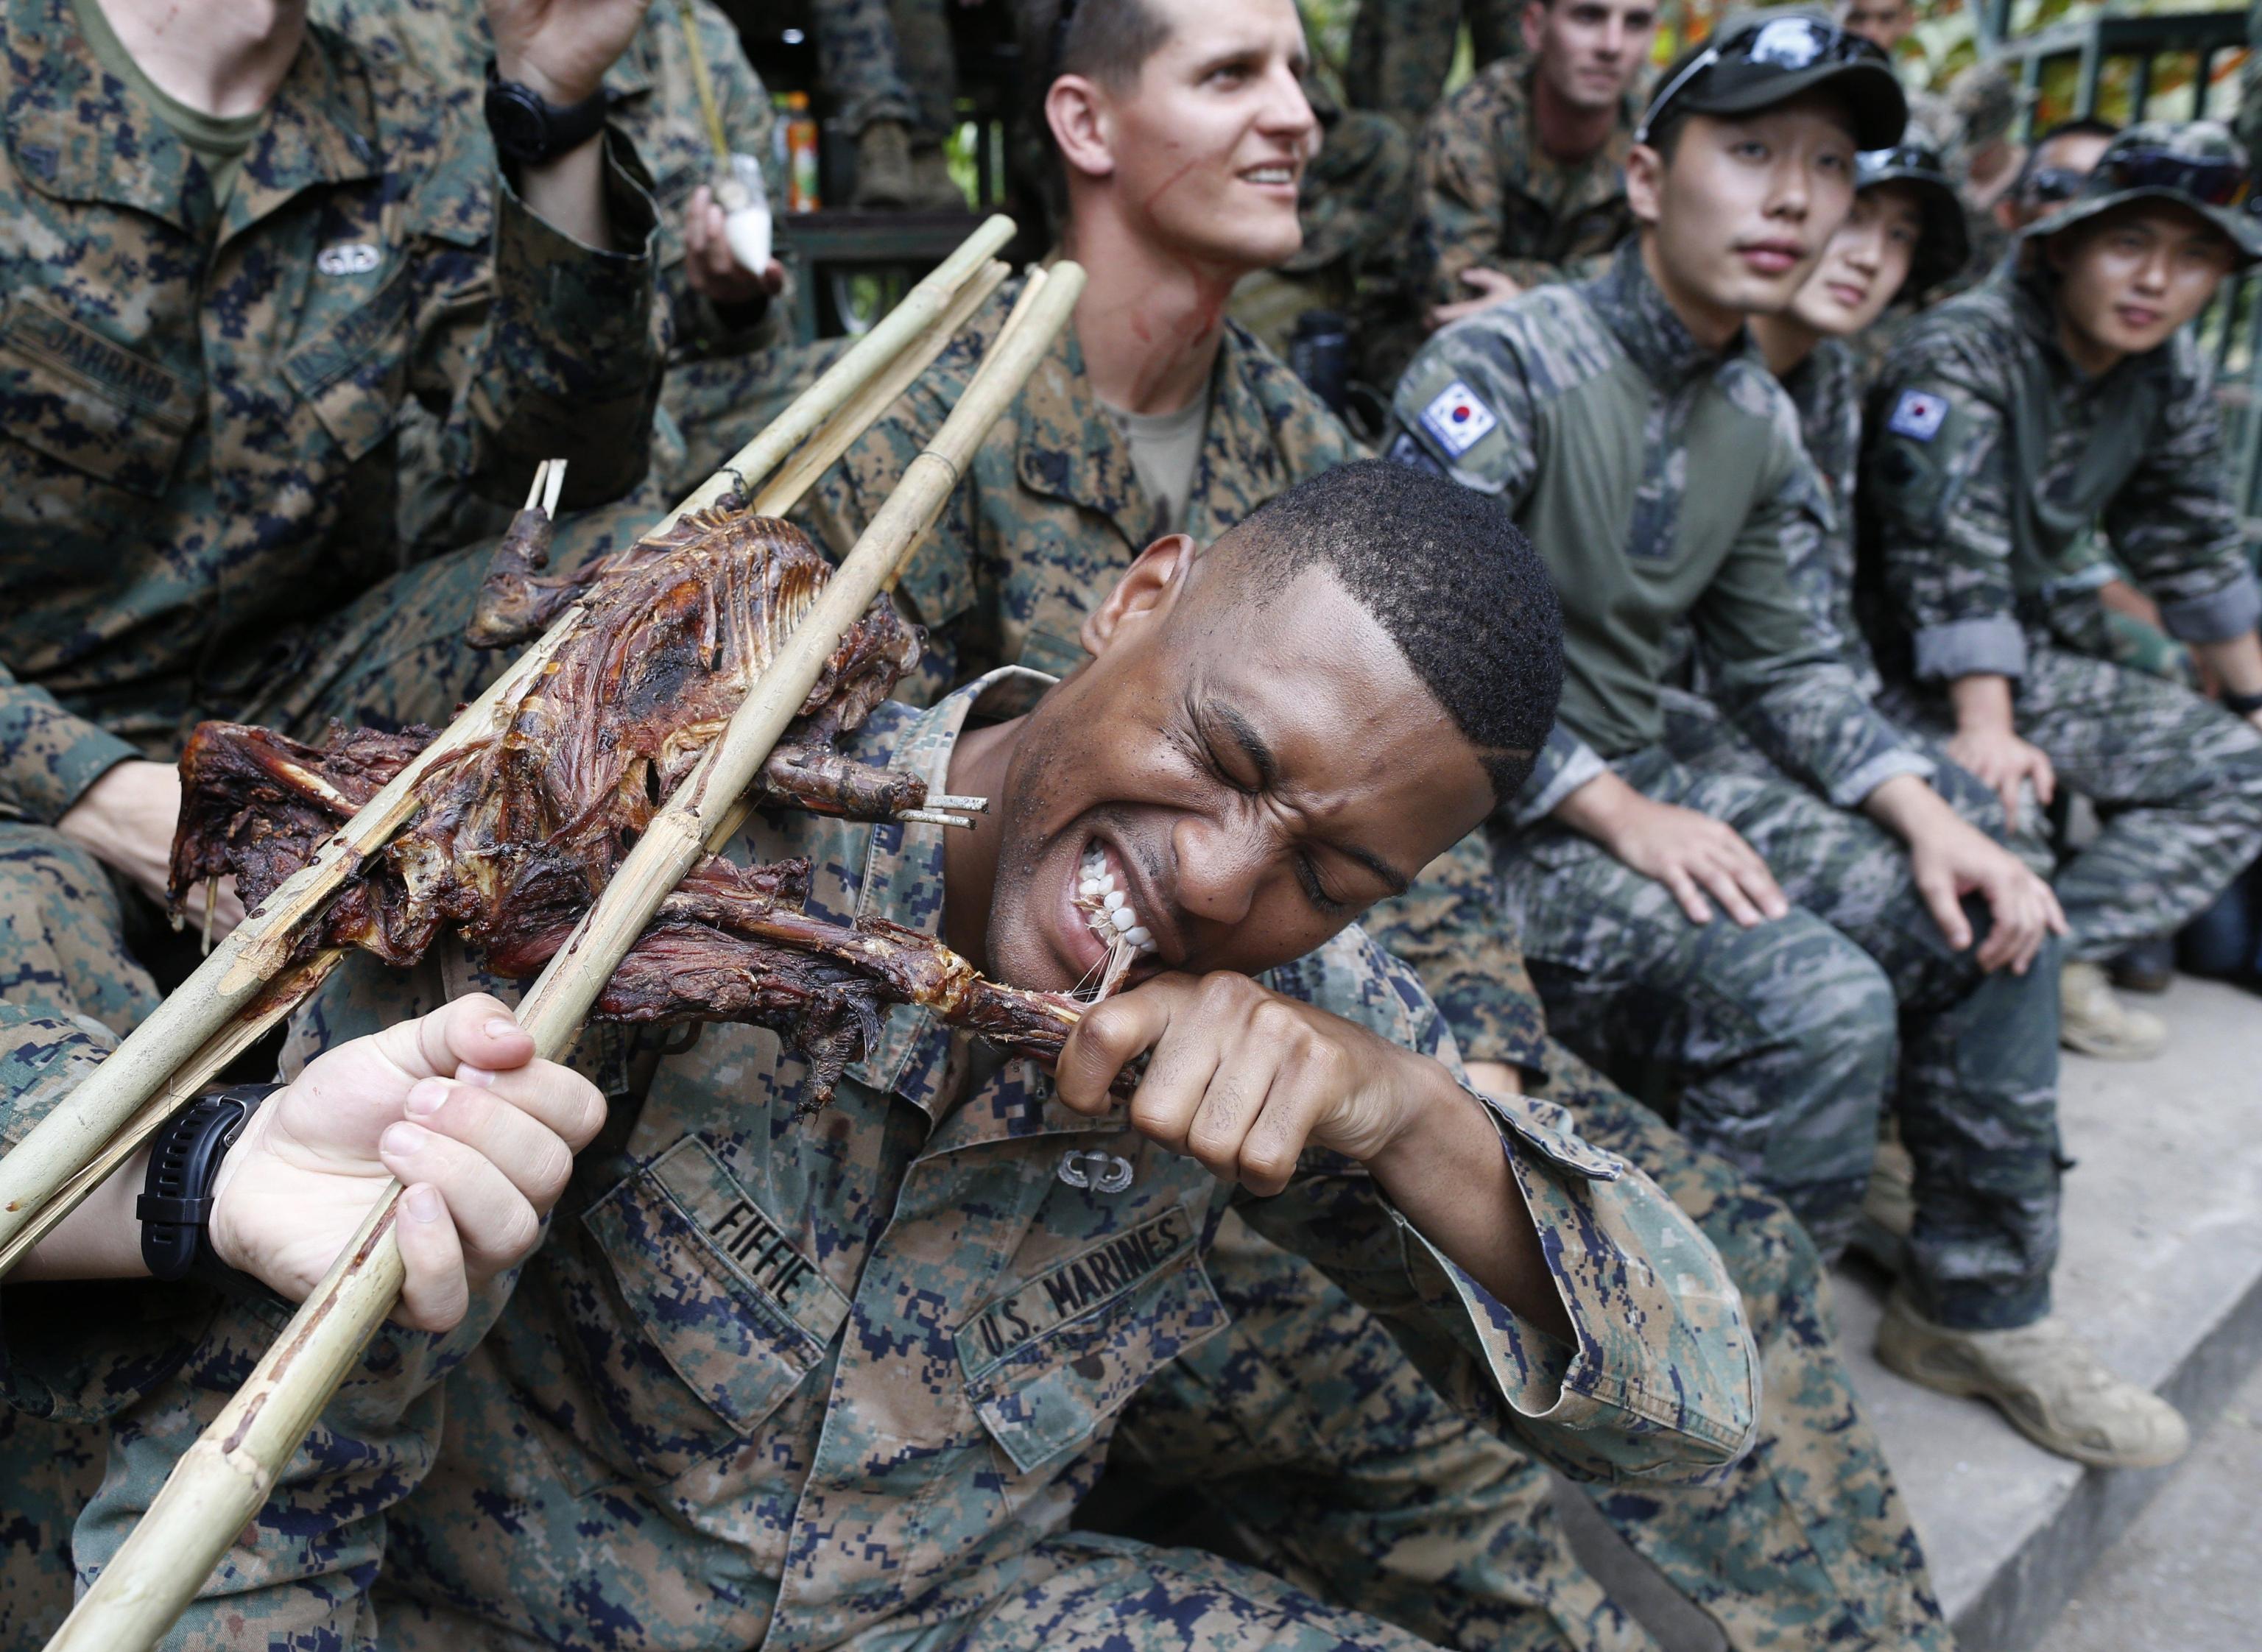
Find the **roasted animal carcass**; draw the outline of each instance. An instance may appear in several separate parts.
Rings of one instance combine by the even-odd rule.
[[[399,966],[420,958],[444,924],[455,924],[502,975],[530,977],[551,957],[829,580],[831,566],[797,529],[724,501],[569,578],[542,580],[542,525],[521,517],[492,564],[473,632],[486,645],[531,636],[573,601],[587,610],[579,628],[493,735],[436,766],[419,782],[417,815],[332,901],[300,947],[361,946]],[[811,1060],[813,1105],[875,1035],[881,1004],[917,1002],[1023,1051],[1055,1052],[1076,1017],[1068,1001],[996,987],[932,938],[889,925],[830,926],[800,912],[809,869],[798,861],[746,868],[710,857],[683,881],[616,972],[595,1008],[599,1016],[641,1023],[735,1018],[772,1027]],[[175,905],[197,880],[233,873],[246,906],[256,906],[434,737],[431,730],[334,729],[320,748],[243,724],[204,723],[183,756],[184,801],[170,869]],[[758,803],[868,819],[933,818],[919,776],[852,763],[834,750],[917,661],[919,640],[883,595],[846,632],[762,773]]]

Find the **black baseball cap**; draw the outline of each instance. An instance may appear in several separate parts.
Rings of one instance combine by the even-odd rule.
[[[1842,98],[1852,122],[1856,149],[1883,149],[1898,143],[1909,117],[1905,95],[1884,53],[1872,42],[1842,29],[1818,13],[1779,12],[1735,25],[1678,60],[1662,78],[1634,133],[1636,142],[1647,142],[1653,128],[1667,117],[1695,113],[1731,116],[1757,112],[1819,89]]]

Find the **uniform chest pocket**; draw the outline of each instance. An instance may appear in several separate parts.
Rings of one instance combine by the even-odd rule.
[[[1026,1280],[978,1311],[957,1334],[957,1345],[973,1409],[999,1448],[1024,1475],[1094,1435],[1156,1370],[1224,1328],[1229,1319],[1199,1260],[1193,1221],[1184,1209],[1173,1209],[1128,1232],[1095,1243]]]
[[[165,492],[203,399],[202,379],[184,377],[72,319],[47,301],[22,293],[9,296],[0,324],[0,430],[56,462],[138,495],[156,498]]]
[[[363,457],[390,433],[407,390],[407,324],[411,276],[405,263],[386,278],[371,298],[323,326],[282,360],[283,377],[340,448],[347,463]]]
[[[757,1432],[824,1359],[847,1317],[849,1304],[775,1219],[759,1207],[702,1139],[692,1136],[604,1196],[583,1217],[636,1323],[625,1339],[606,1325],[589,1326],[582,1339],[600,1404],[626,1455],[645,1473],[664,1480]]]

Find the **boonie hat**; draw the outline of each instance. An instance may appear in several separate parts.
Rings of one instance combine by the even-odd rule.
[[[1898,142],[1907,121],[1907,106],[1901,87],[1881,48],[1815,13],[1778,12],[1734,25],[1679,61],[1661,80],[1633,134],[1637,142],[1647,142],[1652,130],[1668,114],[1739,115],[1771,108],[1813,90],[1826,88],[1844,97],[1852,119],[1857,148],[1883,148]]]
[[[1938,152],[1924,141],[1921,131],[1913,126],[1896,147],[1860,152],[1856,157],[1856,194],[1892,183],[1905,183],[1918,187],[1922,219],[1921,237],[1900,298],[1920,298],[1926,291],[1960,272],[1970,260],[1970,237],[1963,205]]]
[[[2181,124],[2147,122],[2132,126],[2115,137],[2078,190],[2061,206],[2028,227],[2024,237],[2040,241],[2127,202],[2148,199],[2168,200],[2200,213],[2231,241],[2243,264],[2262,260],[2262,222],[2246,150],[2224,125],[2208,119]]]

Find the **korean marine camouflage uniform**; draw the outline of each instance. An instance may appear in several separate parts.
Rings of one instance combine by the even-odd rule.
[[[897,1009],[821,1114],[796,1117],[805,1067],[765,1031],[710,1024],[582,1156],[539,1251],[446,1339],[385,1332],[169,1643],[700,1648],[1414,1648],[1413,1636],[1214,1556],[1069,1531],[1070,1512],[1098,1476],[1117,1412],[1145,1381],[1227,1324],[1201,1256],[1228,1210],[1315,1261],[1380,1315],[1444,1393],[1572,1469],[1635,1489],[1717,1472],[1750,1443],[1758,1370],[1737,1296],[1709,1245],[1645,1177],[1580,1139],[1545,1102],[1489,1103],[1577,1337],[1560,1346],[1498,1305],[1398,1217],[1359,1167],[1316,1153],[1286,1194],[1252,1201],[1109,1117],[1070,1114],[1034,1063],[998,1059],[916,1010]],[[89,1351],[25,1366],[9,1328],[17,1381],[97,1390],[114,1415],[112,1470],[78,1529],[80,1563],[100,1563],[284,1314],[251,1301],[220,1305],[162,1348],[172,1373]],[[793,815],[734,844],[734,856],[809,859],[811,911],[939,929],[945,879],[940,835]],[[1351,929],[1270,982],[1459,1068],[1450,1035],[1411,974]],[[479,980],[457,955],[401,973],[357,958],[297,1023],[294,1057],[429,1010]],[[940,785],[966,716],[1024,710],[1051,679],[1005,671],[919,712],[890,701],[848,743],[856,759],[903,764]]]
[[[1856,686],[1875,706],[1885,691],[1861,621],[1863,592],[1857,571],[1855,492],[1861,457],[1863,377],[1858,348],[1843,340],[1825,339],[1781,381],[1797,412],[1802,444],[1824,488],[1830,514],[1821,533],[1791,537],[1784,546],[1790,584],[1810,612],[1826,620]],[[2016,830],[2006,830],[1998,794],[1950,759],[1942,740],[1897,721],[1898,732],[1934,763],[1931,783],[1963,818],[2001,840],[2041,877],[2052,877],[2056,866],[2045,815],[2038,807],[2023,808]],[[1667,745],[1677,760],[1708,772],[1734,772],[1765,779],[1782,779],[1782,771],[1727,717],[1699,693],[1669,686],[1660,689]]]
[[[1116,1449],[1151,1477],[1202,1490],[1250,1553],[1308,1590],[1470,1652],[1630,1652],[1653,1644],[1571,1557],[1538,1465],[1447,1406],[1397,1352],[1383,1327],[1307,1263],[1231,1221],[1209,1265],[1235,1328],[1162,1371],[1128,1412]],[[1719,1250],[1745,1299],[1765,1373],[1760,1445],[1718,1486],[1668,1492],[1597,1489],[1596,1505],[1743,1648],[1947,1645],[1914,1533],[1833,1347],[1819,1262],[1789,1212],[1720,1161],[1698,1152],[1549,1039],[1511,932],[1497,923],[1488,858],[1474,837],[1371,918],[1438,1002],[1465,1055],[1518,1067],[1664,1186]],[[1081,660],[1080,626],[1140,549],[1171,525],[1141,487],[1122,436],[1094,398],[1071,332],[987,441],[898,589],[928,629],[929,665],[898,693],[924,700],[977,673],[1016,661],[1062,672]],[[1208,543],[1266,499],[1357,451],[1344,431],[1281,364],[1229,327],[1212,387],[1203,456],[1182,527]],[[959,394],[1014,296],[1010,286],[814,492],[803,517],[836,549],[851,542]]]
[[[2179,925],[2209,903],[2262,849],[2262,733],[2172,680],[2113,661],[2084,535],[2099,524],[2118,562],[2158,602],[2169,633],[2189,642],[2233,637],[2253,628],[2262,605],[2229,493],[2212,372],[2189,331],[2092,379],[2064,356],[2042,277],[2009,270],[1919,319],[1892,349],[1873,397],[1862,485],[1891,630],[1882,654],[1893,704],[1918,727],[1953,731],[1944,683],[1970,672],[2012,678],[2016,733],[2049,755],[2061,785],[2097,804],[2102,830],[2059,870],[2054,883],[2070,926],[2069,956],[2096,961]]]
[[[1789,1203],[1827,1251],[1845,1242],[1862,1195],[1889,1089],[1917,1168],[1910,1285],[1927,1318],[1967,1327],[2022,1325],[2045,1315],[2057,1239],[2056,969],[2049,956],[2026,976],[1982,975],[1970,952],[1952,954],[1914,890],[1900,844],[1852,809],[1885,779],[1934,769],[1871,706],[1843,662],[1832,628],[1808,613],[1791,582],[1785,545],[1821,532],[1828,506],[1799,442],[1795,410],[1746,341],[1724,356],[1700,347],[1657,291],[1630,241],[1602,277],[1571,288],[1545,288],[1473,317],[1433,339],[1399,385],[1393,454],[1504,499],[1549,564],[1566,608],[1567,679],[1556,731],[1499,841],[1504,893],[1556,1034],[1594,1059],[1658,1062],[1679,1077],[1682,1129]],[[1733,826],[1771,867],[1793,910],[1755,929],[1690,923],[1668,890],[1546,815],[1606,765],[1651,799],[1694,808]],[[1714,700],[1788,778],[1773,781],[1684,765],[1668,752],[1657,685],[1685,621]]]
[[[11,1142],[155,1002],[155,986],[125,936],[155,913],[52,829],[91,784],[120,760],[173,758],[190,725],[204,715],[276,715],[326,671],[324,619],[395,572],[396,413],[414,396],[445,409],[441,454],[465,485],[518,491],[540,456],[572,455],[573,491],[586,503],[626,490],[640,474],[659,361],[652,305],[651,202],[623,148],[608,162],[609,213],[626,255],[590,253],[541,223],[507,190],[494,209],[487,168],[415,85],[395,80],[330,32],[313,28],[220,201],[206,168],[133,86],[104,68],[68,0],[11,0],[0,33],[0,82],[8,111],[0,173],[0,1142]],[[0,1428],[0,1482],[11,1486],[0,1645],[70,1590],[54,1512],[102,1471],[97,1443],[13,1411]],[[75,1482],[41,1508],[47,1467]]]

